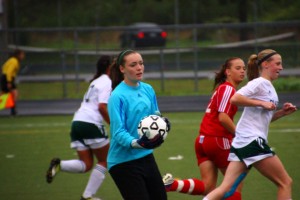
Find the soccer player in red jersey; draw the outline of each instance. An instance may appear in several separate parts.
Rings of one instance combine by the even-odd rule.
[[[233,121],[235,115],[238,109],[237,106],[230,104],[230,99],[235,93],[238,86],[243,80],[245,76],[245,65],[243,60],[237,57],[232,57],[225,61],[220,70],[216,72],[214,84],[214,92],[206,109],[205,114],[200,125],[199,134],[195,140],[195,151],[201,176],[201,180],[193,178],[189,179],[175,180],[169,172],[163,178],[167,192],[176,191],[181,193],[185,193],[193,195],[206,195],[216,187],[218,175],[218,169],[224,175],[229,163],[227,159],[230,151],[231,144],[235,131],[235,125]],[[225,199],[236,200],[241,200],[241,186],[240,184],[233,195]]]

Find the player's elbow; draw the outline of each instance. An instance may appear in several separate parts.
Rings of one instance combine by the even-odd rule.
[[[107,104],[101,103],[100,103],[98,107],[99,111],[101,114],[109,112],[107,110]]]

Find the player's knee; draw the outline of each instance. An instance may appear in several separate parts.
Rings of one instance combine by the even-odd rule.
[[[284,188],[288,188],[286,189],[292,188],[293,181],[291,177],[289,176],[285,178],[285,179],[278,183],[278,186]]]
[[[292,187],[293,181],[291,177],[289,175],[285,182],[286,187],[291,188]]]
[[[84,161],[86,167],[84,172],[87,172],[91,170],[93,166],[93,162],[88,161]]]
[[[216,183],[215,182],[211,182],[207,181],[207,182],[202,181],[204,182],[205,190],[205,194],[208,194],[209,193],[216,188]]]

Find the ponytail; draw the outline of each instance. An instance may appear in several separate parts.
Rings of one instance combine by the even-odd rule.
[[[227,59],[224,64],[223,64],[218,72],[215,72],[215,76],[213,90],[219,85],[225,82],[227,78],[227,76],[225,72],[227,68],[228,70],[231,66],[232,61],[236,59],[241,59],[237,57],[232,57],[228,59]]]
[[[111,59],[110,56],[106,55],[102,55],[104,56],[101,56],[97,62],[96,67],[96,72],[93,77],[90,81],[91,82],[99,77],[103,74],[106,74],[107,70],[109,67],[111,63]]]
[[[258,77],[259,77],[259,68],[257,64],[257,58],[258,58],[256,54],[252,54],[249,58],[248,60],[247,67],[247,75],[248,81],[250,81]]]
[[[128,55],[136,52],[132,50],[124,50],[115,58],[110,68],[110,77],[112,81],[112,90],[114,90],[124,79],[123,73],[120,70],[120,66],[124,66],[125,62],[125,60],[124,58]]]
[[[110,76],[112,83],[112,90],[114,90],[119,83],[123,81],[124,77],[119,68],[119,65],[117,65],[117,59],[114,59],[114,60],[110,68],[109,76]]]
[[[269,61],[273,55],[277,54],[277,52],[271,49],[266,49],[258,53],[258,55],[254,54],[251,55],[248,60],[247,67],[247,75],[248,81],[250,81],[254,79],[259,77],[259,72],[261,69],[261,64],[265,61]]]

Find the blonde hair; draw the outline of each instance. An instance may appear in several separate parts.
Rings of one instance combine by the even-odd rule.
[[[258,77],[259,77],[259,73],[261,69],[261,64],[265,61],[271,61],[273,55],[278,54],[275,50],[270,49],[266,49],[264,50],[263,50],[256,55],[257,54],[253,54],[249,57],[247,65],[247,77],[249,81],[250,81]]]

